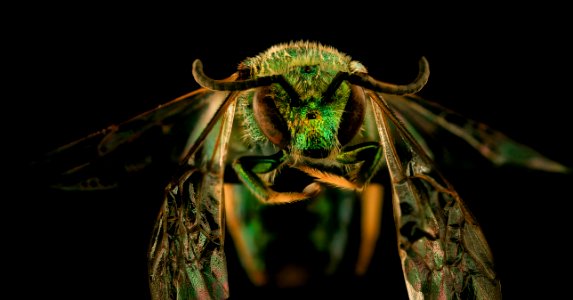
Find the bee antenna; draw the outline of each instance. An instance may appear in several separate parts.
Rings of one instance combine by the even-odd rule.
[[[192,70],[193,76],[197,83],[203,87],[213,90],[218,91],[240,91],[261,86],[267,86],[273,83],[280,83],[285,80],[279,75],[260,77],[252,79],[242,80],[229,81],[228,79],[219,80],[213,79],[204,74],[202,62],[198,59],[196,59],[193,64]]]
[[[426,58],[422,57],[419,62],[419,72],[417,78],[411,83],[404,85],[399,85],[378,81],[366,73],[355,73],[349,74],[346,80],[351,83],[373,90],[373,91],[399,95],[416,93],[424,87],[428,80],[430,72],[429,69],[429,64]]]

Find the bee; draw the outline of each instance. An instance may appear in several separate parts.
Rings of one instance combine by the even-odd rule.
[[[321,272],[333,273],[340,264],[348,237],[348,224],[355,202],[361,205],[361,239],[354,269],[355,274],[364,274],[370,264],[379,232],[384,186],[390,190],[399,254],[406,288],[410,299],[501,299],[501,284],[496,272],[492,253],[480,226],[454,188],[438,169],[433,149],[423,136],[442,130],[461,138],[496,165],[509,164],[551,172],[569,172],[568,168],[511,139],[499,132],[416,95],[429,80],[429,63],[425,57],[420,58],[418,76],[409,84],[394,84],[380,81],[369,75],[365,66],[335,48],[311,41],[297,41],[276,45],[240,63],[235,73],[225,79],[213,79],[206,75],[200,60],[193,62],[193,76],[201,88],[117,125],[113,125],[48,153],[41,166],[52,174],[53,186],[60,189],[85,191],[117,188],[131,174],[140,172],[155,164],[173,164],[172,175],[164,190],[164,196],[152,234],[148,252],[149,286],[153,299],[225,299],[230,295],[225,248],[225,231],[230,233],[241,263],[252,283],[258,286],[299,284],[308,276]],[[300,259],[281,264],[269,258],[281,235],[289,231],[305,236],[308,243],[297,247]],[[304,258],[306,252],[317,252],[321,258],[316,269],[306,267],[310,262]],[[274,218],[273,212],[290,209],[287,219]],[[297,212],[311,213],[312,220],[306,222]]]

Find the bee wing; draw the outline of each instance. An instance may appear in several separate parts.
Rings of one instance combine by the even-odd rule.
[[[122,180],[133,174],[149,170],[151,166],[163,168],[152,173],[172,174],[172,173],[202,130],[201,126],[195,126],[210,118],[229,93],[212,91],[205,89],[199,89],[119,124],[110,126],[83,138],[58,148],[46,154],[39,160],[32,164],[33,173],[42,178],[39,182],[47,182],[51,187],[67,190],[103,190],[117,187]]]
[[[32,171],[51,187],[64,190],[94,191],[110,189],[122,186],[132,175],[144,173],[154,176],[159,173],[167,185],[164,191],[164,198],[153,230],[148,252],[148,263],[150,291],[154,299],[221,299],[229,297],[225,256],[223,250],[224,233],[223,206],[223,174],[229,139],[232,131],[236,93],[216,91],[201,88],[119,124],[111,126],[49,152],[39,160],[32,163]]]
[[[206,127],[205,135],[201,134],[185,159],[185,166],[181,175],[173,179],[166,187],[164,201],[154,227],[149,250],[148,266],[152,299],[223,299],[228,297],[228,288],[227,271],[224,250],[224,216],[223,179],[228,145],[232,130],[235,107],[234,98],[236,93],[232,93]]]
[[[410,299],[435,299],[444,297],[458,299],[501,299],[500,283],[494,270],[493,258],[486,240],[479,226],[465,206],[462,200],[453,188],[439,173],[431,160],[398,118],[384,99],[385,95],[369,92],[375,118],[392,184],[394,217],[396,224],[400,256],[406,284]]]
[[[464,140],[484,157],[497,166],[506,165],[511,165],[550,172],[571,172],[569,168],[544,156],[531,148],[515,141],[499,131],[495,130],[483,123],[472,120],[438,104],[415,95],[398,95],[382,94],[390,107],[392,107],[407,127],[409,131],[416,135],[419,141],[424,140],[417,133],[422,130],[426,137],[444,137],[443,132],[447,132]],[[431,149],[438,149],[437,145]]]

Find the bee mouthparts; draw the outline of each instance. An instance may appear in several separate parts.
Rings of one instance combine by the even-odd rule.
[[[330,152],[330,150],[324,149],[308,149],[303,151],[303,155],[312,158],[325,158],[329,156]]]

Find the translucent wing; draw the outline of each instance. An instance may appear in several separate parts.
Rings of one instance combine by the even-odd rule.
[[[413,134],[420,133],[416,137],[418,141],[425,140],[438,137],[442,139],[447,135],[453,135],[463,140],[496,166],[510,165],[551,172],[571,172],[569,168],[544,156],[530,147],[513,140],[499,131],[495,130],[483,123],[472,120],[438,104],[422,98],[416,95],[399,95],[383,94],[384,98],[397,115]],[[439,159],[445,163],[453,153],[441,145],[447,144],[450,148],[452,144],[441,141],[431,147],[434,152],[440,148],[446,153]],[[427,147],[425,151],[431,151]],[[459,164],[459,160],[453,163]],[[425,139],[420,138],[423,134]]]
[[[198,136],[198,141],[191,149],[182,174],[171,181],[166,188],[164,200],[152,236],[149,252],[149,264],[150,286],[153,299],[223,299],[229,297],[228,288],[227,271],[224,250],[224,225],[223,178],[227,148],[232,130],[235,105],[233,100],[224,102],[229,108],[222,107],[206,127],[205,135]],[[231,93],[230,98],[235,97]]]
[[[392,184],[394,216],[397,230],[399,251],[406,284],[410,299],[501,299],[500,283],[495,272],[492,254],[479,226],[453,188],[439,173],[431,160],[397,117],[381,95],[369,92],[374,114]]]
[[[32,164],[33,173],[40,177],[41,181],[57,189],[86,191],[93,190],[103,190],[118,187],[122,181],[134,174],[139,174],[152,169],[154,174],[164,174],[163,179],[167,181],[200,133],[203,128],[195,125],[204,123],[209,120],[226,97],[226,93],[210,91],[206,89],[199,89],[117,125],[113,125],[56,149]]]
[[[199,89],[117,125],[113,125],[48,153],[40,160],[33,163],[34,173],[54,188],[66,190],[95,191],[120,187],[135,174],[150,173],[159,175],[167,184],[162,205],[153,232],[148,255],[148,263],[151,293],[154,299],[222,299],[228,296],[227,272],[223,247],[224,234],[222,214],[224,210],[222,204],[223,173],[228,141],[231,134],[234,112],[234,98],[237,94]]]

